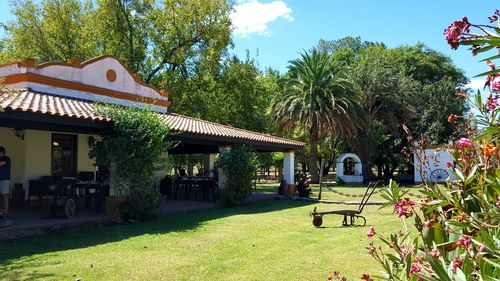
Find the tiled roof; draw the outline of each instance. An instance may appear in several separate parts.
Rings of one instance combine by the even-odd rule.
[[[64,97],[56,96],[24,89],[15,89],[8,93],[4,92],[0,92],[0,107],[8,111],[29,112],[64,117],[83,119],[91,121],[110,121],[105,117],[95,113],[93,103],[86,101]],[[299,148],[305,145],[301,142],[236,128],[207,121],[172,113],[160,115],[165,122],[174,132],[187,133],[233,139],[245,140],[264,143],[285,145]]]

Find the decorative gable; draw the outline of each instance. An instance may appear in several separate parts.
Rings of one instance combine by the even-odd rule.
[[[66,63],[52,62],[36,65],[34,60],[29,59],[0,66],[0,77],[4,77],[4,83],[10,88],[28,88],[32,90],[50,94],[97,102],[117,104],[128,106],[146,105],[151,106],[153,110],[160,112],[166,112],[169,104],[167,91],[160,91],[153,87],[142,82],[137,74],[133,74],[123,63],[113,56],[106,55],[81,63],[76,60]]]

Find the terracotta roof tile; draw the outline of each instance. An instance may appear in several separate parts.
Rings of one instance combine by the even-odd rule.
[[[37,113],[65,117],[82,119],[94,121],[110,121],[105,117],[95,113],[93,103],[86,101],[57,96],[33,91],[26,89],[14,89],[8,93],[4,92],[0,92],[0,107],[6,110]],[[247,140],[265,143],[286,145],[299,148],[305,145],[301,142],[295,141],[266,134],[249,131],[190,117],[172,113],[161,114],[161,117],[165,122],[173,131],[197,134],[202,135],[222,137],[233,139]]]

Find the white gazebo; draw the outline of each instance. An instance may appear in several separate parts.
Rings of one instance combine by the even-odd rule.
[[[336,168],[337,181],[341,181],[347,183],[363,183],[362,167],[362,163],[360,157],[353,153],[344,153],[337,159]]]

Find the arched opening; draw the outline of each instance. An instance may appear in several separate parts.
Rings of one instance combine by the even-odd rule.
[[[356,163],[354,159],[350,157],[346,157],[343,162],[344,168],[344,175],[355,175],[356,173],[355,167]]]
[[[362,163],[360,159],[356,154],[350,153],[343,153],[337,160],[336,173],[338,182],[347,182],[345,183],[354,182],[363,182],[362,169]]]

